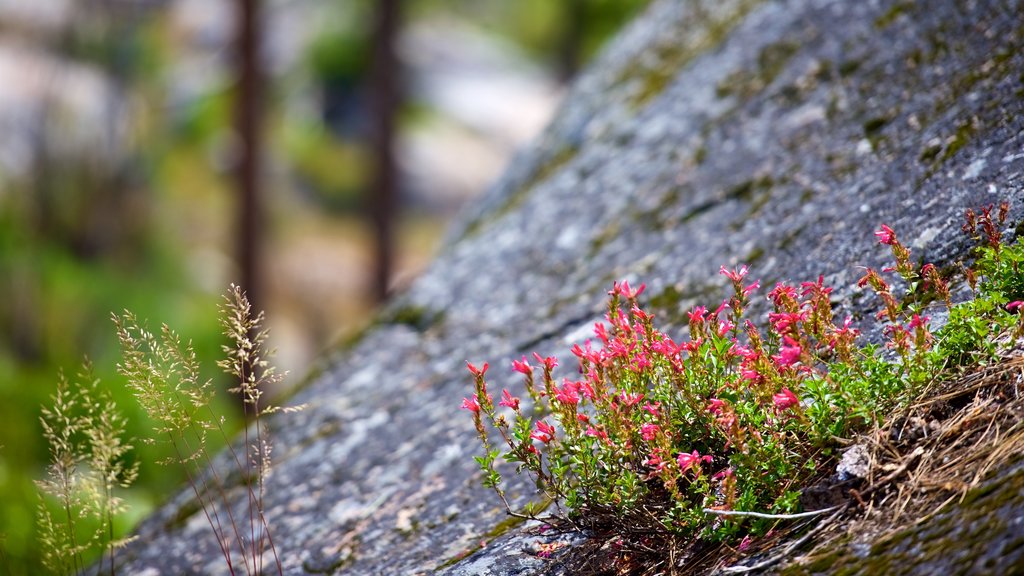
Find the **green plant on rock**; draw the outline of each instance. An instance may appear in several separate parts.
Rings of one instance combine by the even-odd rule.
[[[849,317],[837,322],[823,277],[797,285],[779,284],[766,294],[772,309],[759,324],[745,314],[761,284],[748,281],[748,267],[719,270],[732,283],[732,294],[713,311],[698,306],[689,313],[689,337],[678,340],[655,327],[653,315],[643,311],[639,298],[645,288],[632,289],[626,281],[612,286],[606,318],[594,326],[595,340],[572,346],[580,377],[555,379],[556,359],[534,354],[535,366],[526,357],[512,362],[512,368],[523,375],[528,402],[503,389],[497,405],[487,387],[487,365],[468,364],[476,390],[461,406],[471,412],[484,452],[478,459],[485,485],[495,490],[510,514],[569,525],[615,541],[620,551],[655,551],[667,537],[722,542],[763,534],[780,519],[799,511],[801,490],[827,473],[841,441],[880,423],[893,409],[910,401],[949,367],[984,361],[995,349],[994,335],[1017,330],[1024,282],[1018,270],[1024,244],[1004,245],[999,234],[1009,209],[1004,203],[995,215],[992,206],[968,215],[968,231],[981,239],[977,260],[966,276],[978,289],[974,299],[953,306],[947,281],[931,263],[918,268],[892,229],[883,225],[875,237],[891,249],[896,264],[881,271],[867,268],[858,285],[874,292],[881,302],[882,344],[865,343]],[[497,466],[501,457],[532,477],[546,499],[555,502],[556,513],[541,518],[533,508],[517,513],[510,507]],[[949,323],[933,333],[925,304],[949,308]]]

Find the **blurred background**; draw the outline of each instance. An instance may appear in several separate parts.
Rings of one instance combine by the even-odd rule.
[[[37,573],[39,551],[34,541],[35,479],[42,477],[48,456],[37,417],[53,392],[60,369],[73,375],[87,355],[128,416],[137,436],[147,425],[116,373],[118,349],[109,314],[129,308],[154,328],[165,322],[192,341],[211,378],[220,378],[214,365],[223,342],[215,308],[230,283],[239,283],[267,315],[278,366],[301,380],[315,356],[366,324],[386,293],[402,290],[430,260],[451,217],[499,174],[512,153],[541,131],[571,78],[647,0],[0,0],[0,539],[0,573]],[[158,448],[140,445],[141,477],[128,496],[132,512],[121,528],[126,530],[181,483],[174,471],[149,464],[160,457]],[[233,428],[239,425],[238,411],[226,404]]]

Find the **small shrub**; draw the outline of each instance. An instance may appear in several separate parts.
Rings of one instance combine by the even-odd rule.
[[[468,365],[476,390],[461,406],[470,411],[485,452],[478,459],[485,485],[495,490],[509,514],[573,526],[616,541],[618,549],[655,551],[667,537],[726,542],[765,533],[780,516],[798,512],[801,489],[829,471],[840,441],[875,425],[897,406],[906,404],[947,368],[986,361],[995,352],[994,336],[1018,326],[1022,280],[1017,267],[1024,256],[1024,244],[1004,245],[999,235],[1009,209],[1005,203],[994,216],[992,206],[967,216],[967,231],[980,239],[976,262],[965,276],[977,291],[973,300],[952,306],[948,282],[931,263],[917,268],[895,232],[884,224],[875,236],[891,250],[895,263],[881,272],[868,268],[858,284],[878,295],[884,342],[878,345],[863,342],[850,317],[837,322],[823,278],[795,285],[779,284],[767,293],[772,311],[757,324],[746,316],[750,301],[762,288],[749,280],[747,267],[719,270],[732,283],[732,295],[712,311],[700,306],[689,312],[689,338],[678,341],[655,326],[653,315],[644,311],[639,302],[644,286],[634,289],[625,282],[612,286],[605,321],[594,325],[595,340],[572,346],[580,378],[555,380],[556,358],[538,356],[512,361],[512,369],[524,376],[525,399],[505,389],[496,405],[485,380],[488,364]],[[542,518],[533,505],[518,513],[509,506],[496,465],[500,457],[516,466],[516,472],[528,474],[557,511]],[[949,322],[933,334],[925,303],[950,307]]]

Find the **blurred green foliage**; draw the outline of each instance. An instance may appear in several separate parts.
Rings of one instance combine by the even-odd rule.
[[[92,157],[73,159],[43,152],[28,178],[14,179],[0,173],[0,377],[0,575],[41,573],[34,523],[38,498],[33,479],[42,477],[48,457],[39,422],[40,406],[49,402],[61,370],[73,376],[86,356],[128,418],[130,436],[140,436],[149,424],[117,373],[118,347],[110,315],[128,308],[155,329],[165,322],[193,343],[201,363],[222,390],[227,384],[213,366],[224,342],[217,319],[217,305],[224,287],[208,265],[212,245],[215,258],[231,252],[233,209],[229,176],[216,157],[230,154],[231,95],[226,87],[195,98],[183,108],[168,109],[165,70],[181,40],[170,33],[165,13],[129,19],[112,10],[71,26],[56,49],[62,59],[99,67],[143,105],[133,112],[133,148],[129,157],[108,165],[99,146]],[[582,59],[590,58],[606,38],[629,19],[648,0],[584,0],[563,3],[546,0],[412,0],[405,6],[407,19],[429,17],[446,11],[516,44],[544,65],[555,66],[568,29],[576,31]],[[319,210],[355,212],[367,178],[368,154],[356,137],[289,119],[277,108],[280,87],[271,87],[268,125],[273,152],[302,188],[310,190]],[[304,64],[311,77],[355,92],[366,76],[368,55],[365,23],[371,3],[357,1],[337,27],[312,43]],[[170,469],[153,464],[167,456],[160,447],[136,443],[135,457],[142,464],[136,486],[126,496],[132,513],[120,528],[124,531],[183,483]],[[413,122],[431,113],[412,104],[402,113],[401,122]],[[222,404],[220,413],[237,413]]]

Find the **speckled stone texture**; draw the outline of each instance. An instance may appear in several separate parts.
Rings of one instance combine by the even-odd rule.
[[[292,400],[310,406],[304,413],[274,417],[276,468],[268,483],[267,512],[286,574],[400,574],[495,575],[558,573],[558,564],[534,554],[539,536],[506,524],[498,500],[481,486],[473,457],[478,449],[470,418],[457,407],[472,385],[464,361],[490,361],[493,386],[518,384],[507,363],[530,351],[562,356],[565,375],[573,370],[569,349],[602,316],[605,294],[615,279],[648,284],[645,296],[663,324],[680,327],[684,310],[696,304],[716,305],[728,292],[718,266],[748,263],[763,285],[824,277],[844,313],[858,314],[871,302],[851,287],[865,265],[879,266],[887,256],[871,233],[883,222],[893,227],[922,260],[951,265],[969,249],[959,229],[963,209],[1008,198],[1016,202],[1010,220],[1019,221],[1024,197],[1024,7],[1018,1],[656,0],[641,18],[631,24],[574,86],[550,128],[462,218],[434,265],[406,293],[399,295],[360,341],[324,360],[322,369]],[[123,574],[224,574],[226,570],[203,517],[183,493],[142,524],[139,540],[123,553]],[[523,484],[510,490],[515,503],[531,498]],[[1020,495],[1010,512],[1024,516]]]

